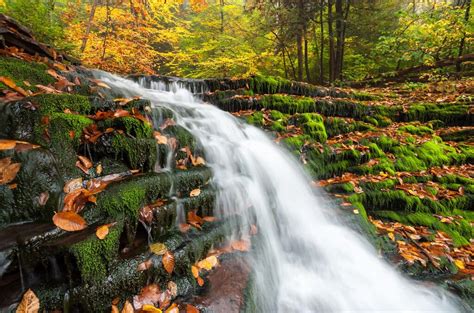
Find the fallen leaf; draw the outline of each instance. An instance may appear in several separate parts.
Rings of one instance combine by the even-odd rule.
[[[388,235],[389,238],[393,241],[395,241],[395,237],[393,232],[389,232]]]
[[[155,131],[154,133],[154,137],[156,140],[158,144],[162,144],[166,145],[168,142],[168,138],[165,136],[160,134],[162,133]]]
[[[154,243],[149,246],[151,252],[157,255],[162,255],[166,253],[167,252],[167,248],[166,248],[165,244],[161,243]]]
[[[97,86],[102,87],[107,89],[111,89],[111,87],[107,85],[107,84],[102,81],[98,79],[90,79],[90,81],[94,82]]]
[[[17,313],[36,313],[39,311],[40,305],[39,299],[37,297],[34,292],[30,289],[28,289],[24,294],[21,301],[16,310]]]
[[[10,150],[15,148],[17,142],[14,140],[0,139],[0,150]]]
[[[459,259],[455,259],[457,260],[454,260],[454,264],[460,269],[462,270],[465,269],[465,265],[463,261]]]
[[[176,283],[172,281],[169,281],[167,285],[167,289],[170,291],[171,297],[175,298],[178,294],[178,292],[177,288],[178,288]]]
[[[122,309],[121,313],[134,313],[134,309],[131,303],[127,300],[124,305],[123,309]]]
[[[250,248],[251,244],[249,240],[243,239],[238,241],[234,241],[231,243],[231,247],[235,250],[243,252],[246,252],[250,250]]]
[[[162,313],[162,310],[158,308],[157,309],[154,305],[146,304],[142,306],[141,310],[145,312],[160,313]]]
[[[163,266],[168,273],[171,274],[173,271],[175,263],[175,259],[173,254],[168,250],[163,254],[162,260]]]
[[[120,312],[117,306],[113,304],[112,303],[111,309],[111,313],[118,313]]]
[[[183,233],[186,233],[190,228],[192,226],[186,223],[182,223],[178,225],[179,230]]]
[[[13,90],[24,96],[28,96],[29,94],[22,88],[18,86],[17,86],[15,82],[9,78],[4,76],[0,76],[0,82],[4,84]]]
[[[97,175],[101,175],[103,171],[102,165],[99,163],[96,167],[96,173]]]
[[[174,303],[167,309],[166,309],[165,313],[179,313],[179,309],[176,303]]]
[[[198,313],[200,312],[197,308],[192,305],[188,304],[186,304],[186,313]]]
[[[194,278],[198,278],[199,276],[199,268],[193,265],[191,267],[192,274]]]
[[[195,158],[192,159],[192,164],[195,166],[201,165],[205,165],[205,160],[201,157],[196,157],[198,158],[193,159]]]
[[[93,164],[88,158],[84,156],[78,155],[78,159],[80,160],[82,164],[87,170],[91,168],[93,165]]]
[[[84,166],[81,161],[78,160],[75,164],[76,166],[77,167],[86,174],[89,174],[89,169]]]
[[[198,285],[202,287],[204,285],[204,281],[201,277],[197,277],[197,281]]]
[[[143,271],[147,270],[152,267],[153,263],[151,259],[149,259],[141,263],[137,266],[137,270],[139,271]]]
[[[44,192],[43,192],[39,195],[38,202],[41,205],[39,206],[44,206],[47,202],[49,198],[49,193],[50,192],[46,191]]]
[[[202,218],[204,220],[202,221],[210,222],[214,222],[216,219],[216,217],[212,216],[206,216]]]
[[[21,163],[11,163],[11,158],[7,157],[7,158],[0,159],[0,185],[7,184],[14,180],[17,174],[21,167]]]
[[[190,197],[195,197],[200,195],[201,191],[199,188],[197,189],[195,189],[190,192]]]
[[[109,224],[102,225],[98,227],[97,227],[96,231],[96,235],[99,239],[103,240],[108,234],[109,232],[109,228],[116,224],[117,223],[111,223]]]
[[[151,284],[146,286],[141,289],[140,294],[133,297],[133,303],[135,308],[139,310],[140,309],[145,305],[148,304],[154,305],[160,303],[161,293],[160,287],[156,284]]]
[[[218,263],[218,260],[216,256],[214,255],[209,257],[208,257],[203,260],[202,260],[197,263],[197,267],[208,270],[208,271],[215,267]]]
[[[57,212],[53,217],[53,223],[58,227],[66,231],[77,231],[85,229],[87,225],[86,221],[80,216],[77,213],[69,211],[65,211],[67,212]]]

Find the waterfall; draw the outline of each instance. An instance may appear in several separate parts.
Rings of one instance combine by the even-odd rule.
[[[176,85],[171,88],[155,84],[145,85],[99,71],[96,76],[112,87],[131,97],[137,95],[150,100],[153,105],[164,106],[174,111],[178,124],[186,128],[197,138],[205,153],[207,165],[211,167],[214,173],[213,184],[218,188],[218,198],[215,211],[221,216],[236,213],[250,222],[256,219],[260,237],[258,248],[253,252],[254,290],[259,309],[263,312],[455,312],[460,310],[453,297],[437,288],[421,285],[404,277],[378,256],[374,248],[362,237],[337,221],[336,214],[321,204],[310,185],[310,179],[296,160],[286,151],[274,143],[263,131],[243,123],[230,114],[196,98],[187,90]]]

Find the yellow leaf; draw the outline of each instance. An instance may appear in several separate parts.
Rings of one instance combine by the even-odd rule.
[[[166,244],[160,243],[154,243],[149,246],[151,252],[152,252],[157,255],[163,255],[166,253],[167,249],[165,245]]]
[[[40,304],[39,300],[32,290],[28,289],[23,296],[21,301],[19,305],[16,310],[17,313],[37,313],[39,310]]]
[[[100,239],[102,240],[108,235],[109,231],[109,225],[103,225],[98,227],[97,226],[96,232],[96,236]]]
[[[197,267],[193,265],[194,266],[191,266],[192,273],[194,278],[198,278],[199,276],[199,271],[198,267]]]
[[[197,267],[201,268],[202,269],[210,270],[218,264],[218,260],[216,256],[211,256],[197,263]]]
[[[388,235],[389,238],[393,241],[395,241],[395,237],[393,232],[389,232]]]
[[[145,304],[145,306],[144,304],[141,310],[145,312],[160,313],[162,313],[162,310],[157,308],[154,306],[149,304]]]
[[[455,259],[457,260],[454,260],[454,264],[460,269],[465,269],[465,265],[463,261],[459,259]]]
[[[121,313],[134,313],[134,309],[131,303],[127,300],[124,305],[123,309],[122,309]]]

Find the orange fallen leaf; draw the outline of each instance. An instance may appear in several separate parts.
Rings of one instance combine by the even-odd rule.
[[[197,281],[198,285],[202,287],[204,285],[204,281],[201,277],[197,277]]]
[[[80,160],[82,164],[86,169],[90,169],[93,165],[91,161],[86,157],[84,156],[78,155],[78,159]]]
[[[109,232],[109,228],[116,224],[117,223],[111,223],[109,224],[102,225],[98,227],[97,227],[96,231],[96,235],[99,239],[103,240],[108,234]]]
[[[192,273],[194,278],[198,278],[199,276],[199,268],[193,265],[192,264],[191,269]]]
[[[112,304],[111,309],[111,313],[118,313],[120,312],[118,308],[115,304]]]
[[[24,294],[21,301],[16,310],[17,313],[36,313],[39,311],[40,305],[39,299],[37,297],[34,292],[30,289],[28,289]]]
[[[171,274],[173,271],[175,263],[175,258],[173,254],[168,249],[163,256],[162,259],[163,266],[168,273]]]
[[[134,313],[134,309],[131,303],[127,300],[124,305],[123,309],[122,309],[121,313]]]
[[[158,308],[157,309],[154,305],[148,304],[146,304],[142,306],[141,310],[144,312],[158,313],[162,313],[162,310]]]
[[[250,248],[251,244],[249,240],[243,239],[238,241],[234,241],[231,243],[231,247],[235,250],[243,252],[246,252],[250,250]]]
[[[212,216],[206,216],[202,218],[203,221],[210,222],[214,222],[216,219],[216,217]]]
[[[195,189],[190,192],[190,197],[195,197],[200,195],[201,191],[199,188],[197,189]]]
[[[24,96],[28,96],[29,94],[22,88],[18,86],[17,86],[15,82],[9,78],[4,76],[0,76],[0,82],[4,84],[13,90]]]
[[[174,303],[167,309],[166,309],[165,313],[179,313],[179,309],[177,304],[175,303]]]
[[[14,140],[0,139],[0,150],[7,150],[14,149],[16,145],[16,141]]]
[[[0,185],[5,184],[7,184],[14,180],[17,174],[20,169],[21,165],[20,163],[11,163],[11,158],[7,157],[7,158],[0,159]]]
[[[68,211],[64,212],[57,212],[53,217],[53,223],[58,227],[66,231],[77,231],[85,229],[87,226],[87,224],[85,220],[75,212]]]
[[[207,257],[203,260],[200,261],[196,264],[198,268],[205,269],[209,271],[217,265],[218,265],[218,260],[216,256],[215,255]]]
[[[190,229],[191,225],[184,223],[182,223],[178,225],[179,229],[182,233],[186,233]]]

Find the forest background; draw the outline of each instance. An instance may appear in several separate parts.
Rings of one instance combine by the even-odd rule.
[[[472,0],[247,0],[0,0],[0,12],[9,15],[31,29],[38,40],[58,48],[79,59],[86,65],[121,74],[144,73],[199,78],[243,77],[256,74],[277,76],[314,83],[334,83],[341,84],[345,81],[355,81],[377,76],[383,73],[394,73],[416,66],[430,66],[447,59],[455,59],[473,52]],[[435,77],[444,73],[448,68],[439,68],[430,74]],[[454,63],[456,71],[466,70],[466,64]]]

